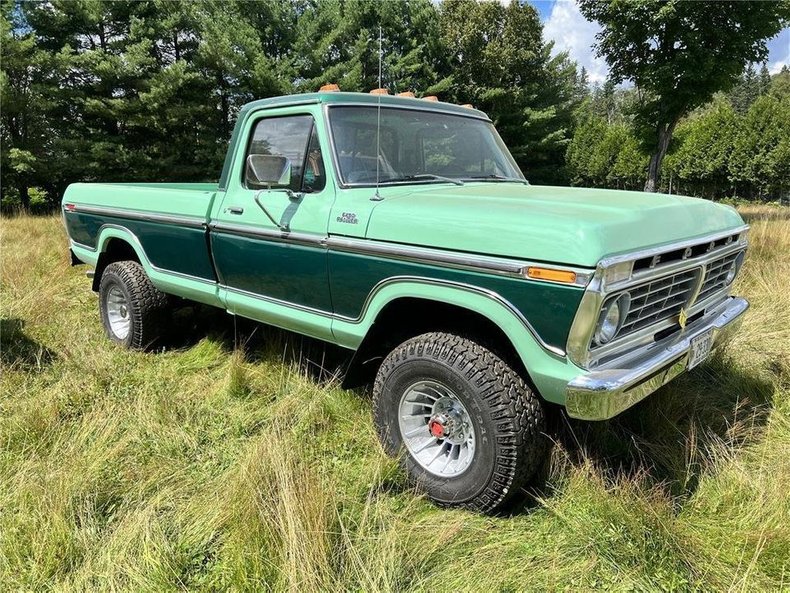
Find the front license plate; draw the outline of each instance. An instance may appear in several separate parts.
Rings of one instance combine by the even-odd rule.
[[[713,340],[713,330],[708,330],[708,331],[692,339],[690,345],[689,356],[687,368],[689,370],[695,367],[706,359],[710,353]]]

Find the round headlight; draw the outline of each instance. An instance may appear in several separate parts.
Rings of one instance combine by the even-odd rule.
[[[729,269],[725,278],[725,284],[727,285],[731,284],[734,280],[743,263],[745,256],[744,252],[740,252],[737,256],[733,261]]]
[[[611,300],[605,307],[600,318],[594,337],[595,342],[599,345],[605,344],[613,339],[617,334],[628,314],[630,303],[630,294],[624,293],[616,298]]]

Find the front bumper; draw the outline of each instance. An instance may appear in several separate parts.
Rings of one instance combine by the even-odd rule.
[[[727,340],[740,324],[749,304],[744,298],[732,297],[725,304],[723,308],[711,316],[707,316],[688,326],[680,335],[673,338],[657,352],[652,352],[628,365],[630,368],[615,368],[593,371],[577,377],[568,383],[566,394],[566,408],[570,417],[586,420],[603,420],[611,418],[632,406],[686,370],[688,362],[690,344],[693,338],[713,328],[713,348]]]

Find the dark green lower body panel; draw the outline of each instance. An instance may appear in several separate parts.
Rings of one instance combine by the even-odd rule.
[[[213,255],[221,283],[227,287],[330,313],[332,309],[327,266],[327,251],[322,247],[305,246],[217,232],[212,232],[211,239]]]
[[[571,324],[583,294],[583,289],[518,278],[480,273],[369,256],[338,252],[329,252],[330,281],[335,314],[356,319],[361,313],[367,297],[378,283],[389,278],[400,276],[413,276],[444,280],[471,285],[495,292],[520,311],[546,343],[564,350]]]
[[[170,223],[151,222],[79,212],[71,212],[66,215],[66,222],[70,237],[76,242],[95,249],[101,228],[106,225],[114,225],[128,229],[139,241],[149,261],[157,268],[212,281],[216,280],[210,259],[207,241],[207,231],[202,228],[180,226]]]

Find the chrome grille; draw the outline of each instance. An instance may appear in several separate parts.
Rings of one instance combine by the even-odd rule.
[[[670,318],[679,314],[681,309],[687,304],[698,282],[699,269],[691,269],[678,272],[672,275],[655,280],[629,290],[631,298],[631,306],[618,335],[623,336],[653,324]]]
[[[695,301],[700,302],[720,291],[726,286],[726,277],[736,259],[741,252],[735,252],[711,262],[705,266],[705,278],[698,297]]]

